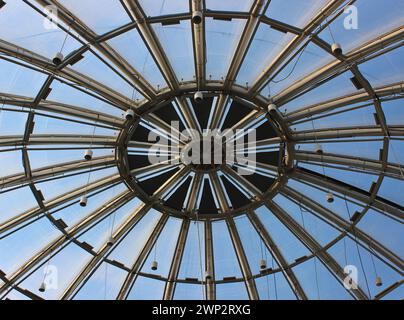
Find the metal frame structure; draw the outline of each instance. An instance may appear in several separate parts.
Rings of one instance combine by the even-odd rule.
[[[216,289],[219,284],[244,282],[249,299],[261,299],[254,279],[280,273],[297,299],[306,300],[308,296],[293,268],[311,259],[318,259],[342,286],[345,276],[343,269],[327,250],[347,236],[403,277],[404,262],[401,257],[358,227],[370,208],[401,224],[404,219],[404,207],[377,194],[385,177],[404,181],[402,165],[387,160],[392,139],[402,140],[404,125],[388,126],[383,110],[383,102],[403,98],[404,82],[373,88],[357,66],[403,45],[404,27],[397,28],[333,59],[330,63],[294,82],[283,91],[269,99],[259,93],[311,42],[332,56],[331,45],[320,38],[319,34],[355,0],[331,0],[302,29],[265,16],[271,0],[253,0],[249,12],[239,12],[207,10],[205,0],[190,0],[188,12],[148,18],[139,0],[120,0],[132,22],[100,36],[57,0],[24,0],[36,13],[46,16],[43,8],[51,4],[59,10],[58,27],[81,44],[80,48],[66,57],[61,66],[56,66],[48,58],[0,39],[0,59],[29,68],[46,75],[46,79],[35,98],[0,92],[1,110],[27,114],[24,135],[0,137],[0,155],[11,150],[21,152],[24,172],[0,178],[0,197],[20,188],[29,187],[38,205],[0,223],[0,241],[40,219],[46,219],[59,230],[61,236],[48,244],[11,274],[0,272],[0,300],[15,290],[31,299],[41,299],[40,295],[24,287],[22,282],[72,242],[92,257],[77,274],[59,298],[72,300],[104,262],[113,265],[127,274],[117,294],[116,299],[127,299],[139,276],[166,282],[161,299],[169,300],[174,298],[177,283],[201,284],[207,300],[217,299]],[[267,115],[267,105],[271,102],[280,107],[339,75],[350,70],[364,90],[284,113],[272,121],[277,123],[278,137],[257,142],[259,146],[282,145],[282,163],[277,169],[257,162],[258,167],[276,171],[279,175],[273,187],[264,193],[224,163],[221,170],[257,201],[235,213],[231,211],[227,195],[216,171],[206,175],[212,186],[221,214],[217,216],[198,217],[197,206],[205,176],[198,172],[193,175],[186,204],[187,214],[171,212],[161,204],[161,197],[190,175],[190,167],[183,166],[150,197],[144,197],[129,172],[125,155],[129,147],[144,147],[129,139],[139,121],[147,121],[166,133],[171,128],[153,113],[169,101],[176,103],[187,127],[202,131],[188,100],[198,89],[217,98],[210,127],[218,127],[230,99],[239,100],[253,108],[250,114],[237,124],[238,129],[246,127],[262,115]],[[246,22],[224,79],[207,79],[206,19],[242,19]],[[253,82],[244,86],[235,82],[260,23],[295,36]],[[195,80],[180,82],[152,24],[171,24],[189,20],[192,33]],[[167,84],[167,88],[156,88],[107,42],[135,28],[138,32]],[[374,106],[376,124],[367,126],[319,129],[293,132],[289,127],[331,114],[344,113],[344,108],[359,103]],[[168,221],[171,217],[183,218],[167,277],[146,273],[142,269]],[[104,101],[122,111],[135,110],[135,119],[127,120],[92,110],[89,106],[78,106],[48,100],[47,96],[55,80]],[[211,279],[180,279],[179,275],[191,222],[197,220],[204,224],[205,269]],[[152,208],[163,213],[154,227],[139,255],[130,267],[108,258],[111,254]],[[93,53],[110,69],[142,95],[142,99],[133,100],[92,78],[73,69],[72,64],[87,52]],[[243,276],[239,279],[232,277],[219,280],[215,274],[215,257],[213,227],[217,220],[224,220]],[[257,235],[280,267],[254,274],[234,219],[244,213]],[[271,199],[280,193],[339,231],[339,237],[323,246],[283,208]],[[333,142],[345,140],[383,141],[379,160],[335,154],[295,150],[295,145]],[[71,227],[54,217],[55,210],[76,204],[84,193],[91,196],[122,183],[129,189],[102,205]],[[312,254],[290,264],[256,211],[263,204]],[[79,240],[80,236],[136,197],[144,201],[112,234],[112,238],[97,250]],[[71,148],[82,150],[89,148],[114,150],[114,155],[94,157],[91,161],[80,160],[61,162],[56,165],[31,169],[30,150],[63,150]],[[351,222],[288,185],[288,179],[293,179],[355,204],[359,203],[363,209]],[[34,132],[35,120],[38,115],[118,131],[118,136],[63,134],[38,134]],[[45,199],[38,185],[45,182],[94,172],[109,168],[117,168],[119,172],[66,192],[53,199]],[[300,164],[337,167],[350,172],[371,173],[379,177],[369,190],[363,190],[326,175],[304,169]],[[400,287],[402,280],[369,297],[360,287],[348,292],[354,299],[380,299]],[[153,173],[167,168],[166,163],[143,168],[135,174]],[[202,11],[203,17],[201,24],[192,24],[191,19],[193,11]]]

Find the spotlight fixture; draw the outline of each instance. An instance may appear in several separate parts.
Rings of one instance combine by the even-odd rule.
[[[158,262],[157,261],[153,261],[151,266],[151,270],[156,271],[158,268]]]
[[[382,281],[381,277],[377,276],[375,280],[375,285],[378,287],[382,286]]]
[[[38,290],[38,291],[42,293],[46,291],[46,286],[45,282],[42,282]]]
[[[53,59],[53,61],[52,59],[54,65],[59,66],[62,62],[64,58],[63,54],[60,52],[58,52]]]
[[[266,260],[262,259],[260,262],[260,268],[261,270],[265,270],[267,268],[267,264]]]
[[[338,55],[337,56],[342,54],[342,49],[340,44],[338,43],[333,43],[331,47],[331,49],[334,55]]]
[[[194,101],[197,103],[201,103],[203,100],[204,99],[203,94],[201,91],[197,91],[194,95]]]
[[[81,207],[86,207],[88,202],[88,198],[86,196],[82,196],[80,199],[80,203],[79,201]]]
[[[133,119],[135,115],[134,111],[132,109],[128,109],[125,113],[125,119],[128,121],[134,120]]]
[[[332,193],[330,191],[328,194],[327,192],[326,199],[328,203],[333,203],[334,201],[334,197]]]
[[[321,155],[323,154],[323,150],[320,144],[317,144],[315,148],[315,153],[319,154],[317,155]]]
[[[91,149],[87,149],[84,154],[84,159],[88,161],[92,160],[93,155],[93,151]]]
[[[201,23],[202,21],[203,15],[201,11],[194,11],[192,14],[192,22],[197,25]]]

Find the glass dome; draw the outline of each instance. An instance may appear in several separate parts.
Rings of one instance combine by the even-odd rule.
[[[404,91],[404,3],[400,0],[243,0],[0,0],[0,299],[212,300],[403,299],[403,201],[404,113],[400,108]],[[194,159],[195,138],[199,146],[211,145],[213,152],[202,149]],[[237,146],[232,159],[227,153],[230,144]],[[204,134],[216,130],[213,138]],[[226,129],[231,134],[223,139]]]

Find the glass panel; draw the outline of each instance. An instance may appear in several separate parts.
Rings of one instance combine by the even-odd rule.
[[[76,300],[115,300],[124,281],[127,275],[126,271],[104,262],[99,266],[95,272],[86,283],[80,290],[74,298]]]
[[[403,278],[393,270],[374,256],[372,261],[372,255],[367,251],[361,247],[356,245],[354,241],[347,237],[344,244],[344,240],[340,241],[327,251],[338,261],[341,266],[350,265],[356,267],[358,274],[358,284],[367,295],[370,289],[372,297],[385,289],[397,281],[399,281]],[[381,287],[377,287],[375,282],[376,274],[381,277],[383,283]]]
[[[337,237],[340,233],[334,228],[333,228],[304,209],[300,209],[298,205],[281,195],[278,195],[272,200],[276,203],[282,208],[312,236],[315,239],[323,246],[327,244]]]
[[[368,41],[393,29],[404,24],[404,3],[400,0],[386,0],[382,1],[376,0],[357,0],[354,4],[357,9],[358,15],[358,28],[356,29],[352,28],[348,29],[345,28],[344,22],[346,19],[348,27],[350,24],[351,12],[343,13],[334,21],[330,25],[335,40],[341,44],[344,51],[349,51]],[[324,29],[320,34],[320,37],[330,43],[334,42],[328,29]]]
[[[226,222],[222,221],[212,222],[213,253],[214,251],[215,280],[219,280],[225,277],[242,277],[242,275],[237,257],[229,232]]]
[[[205,269],[205,251],[204,228],[204,222],[192,222],[190,224],[183,255],[179,274],[178,278],[183,279],[188,278],[201,279],[201,276],[203,276]]]
[[[399,179],[396,179],[385,176],[378,192],[378,195],[384,198],[402,206],[404,206],[404,200],[402,194],[403,187],[404,185],[404,181]],[[403,179],[402,176],[401,179]]]
[[[159,39],[164,49],[179,80],[193,80],[195,75],[195,71],[193,51],[192,33],[192,29],[189,21],[181,21],[180,24],[164,26],[160,24],[154,24],[153,28]]]
[[[71,243],[63,249],[21,283],[21,287],[26,288],[46,300],[58,300],[65,290],[85,265],[92,257],[90,254],[73,243]],[[43,281],[47,287],[45,292],[41,293],[39,289]]]
[[[175,289],[174,296],[174,300],[203,300],[204,298],[204,286],[203,286],[199,284],[195,284],[177,283]]]
[[[1,9],[0,24],[2,27],[0,31],[0,38],[48,58],[53,58],[56,53],[60,52],[67,34],[60,29],[52,24],[28,5],[22,1],[8,1],[6,6]],[[66,55],[79,47],[80,43],[70,37],[68,37],[63,48],[63,53]]]
[[[304,1],[296,0],[272,0],[269,6],[266,14],[271,18],[302,28],[307,24],[312,17],[314,17],[327,2],[327,0],[308,0]]]
[[[221,300],[247,300],[249,299],[245,283],[243,282],[233,282],[235,283],[230,283],[220,284],[216,285],[216,299]]]
[[[385,115],[386,121],[388,125],[401,125],[404,121],[404,114],[401,109],[402,108],[403,100],[401,99],[397,99],[395,100],[387,101],[383,101],[382,103],[383,111]]]
[[[137,30],[132,30],[119,36],[112,38],[107,42],[112,46],[139,72],[156,88],[160,85],[160,88],[165,87],[166,83],[159,69]],[[135,93],[135,99],[140,98],[138,93]],[[135,46],[136,50],[131,49]]]
[[[275,30],[265,24],[261,23],[258,28],[239,73],[236,81],[241,85],[245,85],[247,81],[251,86],[254,80],[256,79],[281,51],[287,43],[289,43],[295,36],[292,34],[285,34]],[[257,63],[258,60],[261,63]]]
[[[206,8],[210,10],[227,11],[231,10],[232,11],[242,11],[246,12],[250,11],[253,1],[253,0],[236,1],[232,0],[219,0],[221,1],[213,0],[206,0]]]
[[[23,173],[24,169],[22,161],[22,152],[18,150],[19,151],[4,151],[0,152],[0,166],[1,168],[0,177],[4,177],[9,176],[14,174]],[[1,179],[0,182],[1,184]]]
[[[165,282],[145,277],[138,276],[134,285],[130,293],[127,298],[129,300],[162,300],[165,286]]]
[[[403,164],[404,162],[404,141],[390,139],[389,148],[388,158],[388,162]]]
[[[205,24],[206,31],[207,61],[206,67],[208,79],[218,80],[226,77],[228,69],[232,59],[236,47],[245,25],[245,20],[237,20],[227,21],[215,20],[211,18],[207,18]]]
[[[3,193],[0,193],[0,224],[14,217],[19,216],[17,215],[24,212],[27,210],[37,207],[37,202],[29,187],[21,188]]]
[[[128,267],[131,268],[150,236],[160,217],[161,217],[161,213],[157,212],[157,211],[153,209],[147,213],[136,225],[119,244],[113,251],[110,256],[110,259],[119,261]],[[127,211],[131,212],[137,208],[137,206],[129,205],[131,206],[125,206]]]
[[[102,34],[131,22],[130,19],[123,7],[117,0],[88,0],[84,1],[78,0],[60,0],[59,2],[73,13],[94,31],[99,34]]]
[[[0,109],[0,132],[1,136],[14,135],[23,135],[25,130],[25,126],[27,118],[27,114],[26,113],[10,111]],[[2,167],[2,169],[4,168],[6,167]]]
[[[163,277],[168,277],[168,275],[178,239],[180,229],[182,224],[182,219],[170,218],[161,233],[156,243],[152,249],[142,269],[142,272],[154,274],[159,275]],[[153,260],[158,261],[158,269],[154,271],[150,268]]]
[[[366,233],[368,234],[401,257],[404,258],[404,251],[402,243],[402,236],[404,229],[403,225],[392,219],[370,208],[358,224],[358,227]]]
[[[302,287],[309,299],[328,300],[348,300],[353,299],[344,287],[342,283],[333,276],[319,260],[312,259],[300,264],[293,269]]]
[[[47,219],[43,218],[15,232],[0,240],[0,270],[2,270],[8,275],[10,275],[51,242],[61,235],[61,234]]]
[[[260,300],[296,300],[296,297],[287,281],[284,276],[280,271],[271,275],[260,277],[255,280],[257,289],[259,296]]]
[[[286,260],[290,263],[294,262],[294,260],[303,256],[310,254],[309,250],[270,212],[266,207],[261,207],[256,210],[257,215],[268,231],[276,244],[279,248]]]
[[[189,0],[174,0],[176,1],[157,0],[149,1],[151,0],[139,0],[139,4],[140,3],[147,16],[158,16],[177,13],[184,13],[189,11]]]

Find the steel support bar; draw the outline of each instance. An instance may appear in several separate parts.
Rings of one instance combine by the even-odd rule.
[[[33,106],[34,99],[32,98],[21,96],[5,93],[0,93],[0,103],[3,104],[16,106],[28,108],[33,108],[36,110],[42,110],[54,113],[59,114],[76,117],[82,119],[89,120],[98,123],[104,124],[112,127],[113,128],[123,128],[124,124],[124,120],[123,119],[106,114],[97,112],[95,112],[89,108],[84,108],[47,100],[41,100],[37,105]]]
[[[359,92],[357,93],[349,94],[349,95],[337,98],[316,104],[308,106],[286,114],[285,121],[292,123],[304,119],[308,119],[313,116],[347,106],[348,105],[352,105],[357,103],[369,101],[371,99],[366,92]],[[379,98],[400,95],[404,94],[404,82],[398,83],[376,88],[374,90],[376,94]]]
[[[344,280],[347,276],[344,272],[342,268],[338,263],[329,253],[325,251],[317,241],[302,227],[281,208],[270,200],[266,203],[268,208],[299,240],[314,254],[314,255],[320,259],[327,268],[329,270],[340,280],[342,286]],[[353,294],[357,299],[362,300],[367,300],[369,299],[359,286],[357,289],[348,290],[348,293]]]
[[[47,246],[34,256],[9,277],[9,283],[0,287],[0,295],[11,286],[9,285],[15,285],[18,281],[22,281],[23,277],[35,268],[45,259],[56,253],[61,248],[72,240],[77,235],[111,212],[116,210],[122,206],[135,196],[132,192],[128,190],[114,198],[109,202],[103,205],[91,213],[70,229],[68,231],[66,235],[62,235]]]
[[[48,134],[35,134],[31,135],[29,140],[28,145],[43,146],[48,146],[50,150],[52,148],[50,146],[59,145],[68,145],[87,146],[91,145],[95,146],[112,147],[116,147],[117,144],[116,139],[118,138],[111,136],[101,136],[79,135]],[[25,144],[24,141],[23,136],[0,136],[0,147],[6,147],[8,146],[13,147],[23,146]]]
[[[258,94],[261,88],[266,84],[268,80],[271,76],[286,60],[290,55],[294,51],[305,42],[310,34],[327,19],[330,14],[331,14],[341,6],[346,0],[333,0],[328,2],[324,8],[308,23],[301,34],[293,39],[279,54],[271,63],[260,75],[253,83],[250,89],[250,94]]]
[[[167,222],[169,216],[163,213],[160,219],[154,228],[153,232],[149,237],[143,248],[133,265],[130,272],[127,276],[117,296],[117,300],[122,300],[126,299],[130,292],[138,276],[138,274],[141,270],[149,255],[156,243],[159,237]]]
[[[21,173],[6,177],[0,178],[0,186],[2,190],[9,188],[18,187],[22,187],[30,183],[33,183],[50,178],[56,178],[62,176],[71,172],[89,169],[94,169],[102,167],[110,167],[116,164],[115,157],[107,156],[102,157],[98,157],[94,158],[90,161],[83,160],[77,161],[73,161],[64,163],[60,163],[56,165],[44,167],[37,169],[31,171],[31,177],[27,178],[25,174]]]
[[[384,173],[393,177],[401,177],[401,169],[398,164],[388,163],[385,167],[382,161],[375,160],[356,157],[344,156],[339,155],[335,154],[324,154],[320,155],[314,152],[304,152],[300,151],[295,153],[295,160],[300,161],[319,164],[334,164],[339,165],[346,166],[348,170],[352,168],[358,170],[371,171],[377,174]]]
[[[97,269],[102,263],[105,257],[112,252],[114,248],[118,245],[137,224],[151,208],[151,205],[147,205],[142,203],[121,226],[116,230],[112,236],[113,242],[109,240],[102,247],[97,253],[86,265],[80,272],[77,276],[70,284],[66,289],[61,297],[62,300],[67,300],[73,297],[77,292],[85,283]]]
[[[282,193],[287,197],[291,198],[297,202],[303,205],[309,209],[314,213],[319,214],[323,218],[334,226],[344,230],[355,238],[359,240],[367,246],[395,265],[400,269],[404,269],[404,263],[399,256],[384,246],[361,230],[357,228],[352,224],[348,222],[335,213],[324,207],[310,198],[289,187],[282,188]]]
[[[271,1],[265,0],[255,0],[252,4],[250,17],[247,21],[244,29],[235,52],[228,71],[227,75],[225,79],[224,86],[225,90],[227,90],[233,85],[236,80],[237,75],[239,71],[247,53],[259,25],[262,12],[265,12],[270,2]]]
[[[251,222],[257,232],[260,236],[262,240],[281,269],[282,273],[287,281],[292,290],[297,298],[301,300],[306,300],[308,299],[302,287],[292,269],[288,267],[288,262],[284,257],[281,251],[276,244],[270,235],[265,227],[257,216],[255,212],[249,212],[247,216]]]
[[[10,56],[39,68],[50,74],[54,74],[56,78],[58,76],[70,82],[72,82],[80,86],[88,89],[98,94],[108,100],[112,102],[117,106],[123,109],[126,109],[132,107],[132,103],[130,99],[95,80],[70,68],[63,68],[62,70],[58,70],[53,64],[51,60],[28,50],[2,40],[0,40],[0,53]]]
[[[382,36],[378,37],[367,44],[347,53],[345,60],[342,61],[336,60],[314,71],[292,84],[280,93],[274,97],[274,102],[279,106],[283,105],[298,95],[309,90],[317,85],[322,81],[339,74],[349,69],[351,64],[359,64],[371,58],[372,55],[383,49],[403,40],[404,36],[404,27],[400,27]]]
[[[160,69],[163,75],[169,86],[173,90],[177,90],[179,86],[177,77],[160,43],[151,26],[148,24],[146,16],[138,1],[139,0],[121,0],[121,2],[124,6],[129,14],[132,20],[137,23],[137,28],[146,45],[150,51],[153,57]]]
[[[206,78],[206,55],[205,24],[205,19],[203,15],[201,23],[197,24],[191,22],[192,26],[193,49],[194,51],[195,68],[196,80],[198,88],[203,88],[205,84]],[[204,0],[190,0],[191,4],[191,11],[194,12],[201,11],[199,12],[204,12],[203,3],[204,5]]]
[[[331,190],[359,201],[363,203],[368,204],[372,207],[376,208],[382,212],[386,212],[402,220],[404,219],[404,212],[402,207],[398,205],[386,200],[379,197],[375,197],[371,204],[369,204],[370,196],[371,196],[369,192],[355,187],[334,179],[330,178],[309,170],[301,168],[295,168],[290,177],[299,180],[307,182],[323,188],[327,190]]]
[[[181,228],[175,250],[173,259],[171,265],[168,278],[165,286],[163,298],[165,300],[172,300],[174,296],[175,287],[179,272],[187,238],[190,224],[190,219],[183,219]]]
[[[123,57],[106,42],[100,42],[96,33],[90,29],[87,25],[71,12],[64,7],[58,0],[35,0],[41,5],[45,7],[51,5],[56,6],[58,13],[58,19],[62,21],[105,56],[117,66],[120,71],[129,79],[140,93],[146,98],[151,99],[156,96],[156,92],[152,85]]]
[[[212,223],[210,220],[206,220],[204,224],[205,226],[205,269],[209,277],[204,279],[206,286],[206,296],[207,300],[216,300],[216,286],[215,281],[214,262],[214,258],[212,230]]]
[[[255,281],[252,276],[251,270],[239,235],[235,224],[233,218],[228,217],[230,218],[226,218],[226,221],[230,235],[240,266],[247,289],[248,295],[251,300],[259,300],[258,292],[256,286]]]
[[[36,208],[26,211],[0,224],[0,235],[7,231],[28,221],[47,211],[49,211],[63,204],[68,202],[79,198],[84,192],[91,193],[95,191],[116,183],[122,180],[121,176],[117,174],[117,175],[110,176],[93,182],[86,186],[82,186],[76,189],[72,190],[53,199],[44,202],[45,208],[36,207]]]

